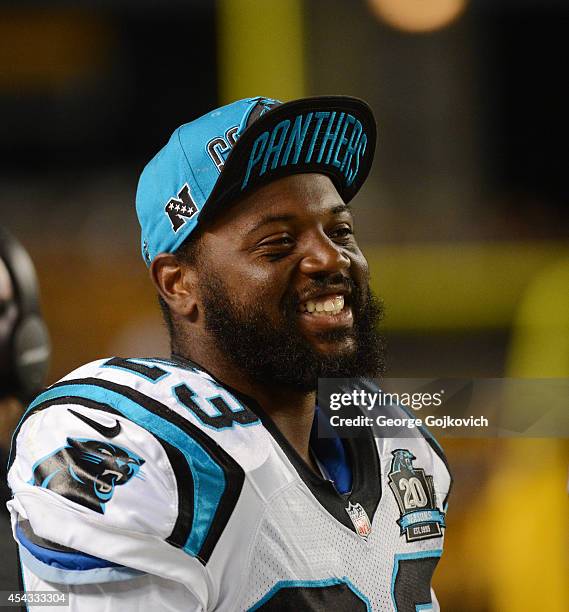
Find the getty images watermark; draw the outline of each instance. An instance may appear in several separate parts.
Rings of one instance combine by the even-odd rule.
[[[318,424],[318,436],[357,437],[370,427],[378,437],[413,437],[422,435],[422,428],[427,427],[437,436],[448,437],[569,437],[569,379],[415,379],[392,378],[383,380],[361,379],[320,379],[318,394],[319,419]]]
[[[364,426],[369,427],[375,426],[383,428],[392,427],[415,429],[423,426],[447,428],[452,427],[489,427],[490,423],[486,416],[454,417],[446,414],[441,416],[433,414],[426,414],[422,419],[417,412],[426,407],[436,408],[443,405],[444,389],[434,393],[408,392],[399,393],[395,392],[385,392],[380,389],[376,391],[367,391],[363,389],[353,389],[348,392],[335,392],[330,394],[329,411],[338,411],[343,408],[354,407],[363,409],[362,413],[354,416],[343,416],[339,413],[329,415],[329,424],[335,428],[342,427]],[[376,409],[387,408],[392,409],[400,406],[402,413],[396,417],[391,409],[389,414],[377,409],[372,417],[370,414]],[[410,409],[417,413],[404,413],[404,408]]]

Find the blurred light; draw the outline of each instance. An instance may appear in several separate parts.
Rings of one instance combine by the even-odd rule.
[[[84,10],[70,8],[38,9],[24,8],[0,9],[0,91],[27,92],[40,92],[59,89],[72,85],[76,87],[78,82],[93,75],[112,59],[112,33],[106,22],[98,16]]]
[[[377,17],[393,27],[410,32],[429,32],[445,27],[458,18],[465,10],[468,0],[367,0],[370,7]]]

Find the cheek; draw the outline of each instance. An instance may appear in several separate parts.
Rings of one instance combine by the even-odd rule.
[[[248,262],[241,265],[235,263],[224,270],[225,277],[221,279],[229,292],[234,302],[242,305],[261,304],[270,309],[272,305],[278,305],[290,288],[290,270],[275,263],[254,263]]]
[[[290,271],[286,265],[270,262],[265,259],[252,257],[245,251],[235,248],[229,240],[225,240],[218,236],[208,236],[206,247],[208,255],[200,274],[206,282],[211,279],[215,279],[216,283],[221,286],[235,304],[246,305],[262,301],[280,299],[280,292],[285,291],[290,279]]]
[[[360,249],[356,248],[350,255],[352,272],[354,279],[358,284],[367,283],[369,280],[369,268],[367,260]]]

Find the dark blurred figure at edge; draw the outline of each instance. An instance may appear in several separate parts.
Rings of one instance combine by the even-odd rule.
[[[40,313],[38,287],[35,270],[29,255],[20,243],[0,226],[0,560],[0,590],[19,590],[17,574],[17,552],[12,536],[6,503],[12,496],[6,482],[6,471],[12,431],[16,426],[25,406],[36,393],[42,388],[47,370],[50,350],[48,333]]]

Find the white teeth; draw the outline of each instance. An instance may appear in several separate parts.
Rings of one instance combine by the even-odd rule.
[[[343,310],[345,302],[344,301],[344,296],[339,295],[332,297],[320,301],[310,300],[305,303],[301,304],[300,310],[302,312],[306,311],[316,316],[322,316],[337,315]]]

